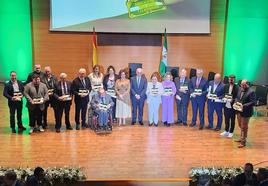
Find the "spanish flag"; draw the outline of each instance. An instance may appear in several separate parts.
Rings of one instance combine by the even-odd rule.
[[[93,55],[92,63],[94,63],[91,65],[95,66],[94,65],[98,64],[97,51],[97,37],[95,32],[95,28],[93,28],[93,34],[92,41]]]

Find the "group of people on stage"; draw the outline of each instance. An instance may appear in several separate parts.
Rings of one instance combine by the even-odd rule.
[[[235,118],[237,114],[239,127],[241,128],[240,144],[239,147],[245,147],[249,120],[253,113],[253,107],[255,103],[255,93],[249,86],[247,80],[242,80],[240,86],[235,83],[235,76],[230,74],[228,83],[224,84],[219,73],[215,74],[214,80],[209,81],[203,76],[203,69],[197,69],[196,77],[188,79],[186,69],[182,69],[179,74],[179,77],[173,78],[170,72],[167,72],[162,79],[157,71],[151,74],[149,83],[140,68],[138,68],[134,77],[129,78],[127,69],[120,70],[118,76],[113,66],[109,66],[105,75],[100,72],[100,66],[96,64],[93,68],[93,72],[87,76],[86,70],[82,68],[79,70],[78,75],[72,82],[67,79],[67,73],[61,73],[58,81],[55,75],[53,75],[49,66],[45,67],[42,73],[40,65],[35,65],[35,70],[29,75],[25,84],[16,79],[16,72],[12,71],[10,74],[10,81],[5,84],[3,95],[8,99],[8,103],[10,110],[10,126],[13,133],[16,133],[15,126],[15,111],[17,111],[17,120],[19,132],[25,130],[21,120],[22,106],[22,97],[25,96],[27,100],[27,105],[29,113],[30,133],[36,130],[43,131],[47,126],[47,111],[49,106],[53,107],[55,118],[55,126],[56,132],[60,132],[62,121],[63,111],[65,115],[66,130],[72,130],[69,115],[72,99],[74,96],[75,110],[75,126],[77,130],[89,127],[86,123],[86,117],[88,109],[92,109],[99,115],[98,120],[100,126],[106,128],[110,115],[114,123],[118,121],[119,125],[126,125],[126,118],[131,118],[131,124],[134,125],[138,121],[140,125],[144,125],[143,116],[143,109],[146,101],[148,105],[148,116],[149,126],[158,126],[159,120],[159,108],[162,103],[162,121],[165,126],[169,126],[175,123],[187,126],[188,116],[188,107],[190,100],[192,105],[192,119],[189,126],[192,127],[196,126],[198,113],[199,113],[199,129],[202,130],[205,124],[204,115],[205,104],[207,101],[208,126],[205,128],[220,131],[222,126],[223,116],[224,110],[225,125],[225,129],[220,135],[232,138],[235,125]],[[215,128],[213,117],[215,111],[217,115],[217,122]],[[174,119],[174,105],[176,102],[177,120]]]

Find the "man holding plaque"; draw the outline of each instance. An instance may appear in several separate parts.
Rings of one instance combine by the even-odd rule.
[[[24,94],[27,100],[27,104],[26,105],[28,108],[30,124],[30,129],[29,134],[33,133],[37,121],[38,129],[40,132],[44,132],[44,130],[42,126],[42,118],[43,112],[45,108],[45,102],[49,100],[48,91],[48,90],[45,84],[40,81],[40,77],[37,75],[33,75],[32,80],[32,82],[27,84],[24,89]]]
[[[17,110],[17,119],[18,131],[21,132],[26,129],[22,124],[22,108],[23,104],[22,100],[24,88],[22,82],[18,81],[16,78],[16,73],[15,71],[11,71],[10,74],[10,81],[7,82],[4,87],[3,95],[8,99],[8,103],[10,115],[10,126],[12,130],[12,133],[16,133],[15,126],[15,113]]]
[[[182,122],[184,126],[187,126],[188,105],[189,103],[190,98],[189,87],[189,81],[187,77],[186,78],[187,71],[184,69],[182,69],[180,73],[180,77],[176,77],[174,80],[174,81],[176,88],[176,95],[177,111],[178,121],[177,119],[177,124],[182,124]]]
[[[78,77],[73,80],[72,85],[72,90],[75,97],[74,99],[75,105],[75,114],[76,130],[80,130],[80,114],[81,116],[82,123],[82,127],[84,130],[87,126],[86,125],[86,114],[89,101],[89,94],[91,90],[91,84],[90,80],[86,75],[86,71],[84,68],[80,68],[79,71]]]
[[[213,119],[214,111],[216,111],[217,117],[217,124],[214,130],[217,131],[221,130],[222,122],[222,110],[223,106],[222,99],[224,96],[224,85],[222,81],[221,80],[221,75],[218,73],[216,73],[214,77],[214,80],[209,82],[208,91],[208,96],[207,94],[208,102],[207,101],[208,109],[208,120],[209,124],[207,128],[208,129],[213,129]]]
[[[112,108],[114,104],[114,103],[110,95],[106,94],[106,91],[102,88],[100,88],[97,94],[94,95],[91,102],[92,110],[93,108],[94,112],[98,114],[98,122],[101,129],[105,130],[109,130],[108,125],[109,116],[112,112]]]
[[[203,70],[201,69],[197,69],[197,76],[192,78],[190,82],[190,95],[192,106],[192,113],[193,111],[192,119],[190,127],[194,127],[196,124],[197,117],[197,113],[199,110],[200,125],[199,129],[202,130],[204,126],[204,110],[206,98],[207,90],[207,81],[203,76]]]
[[[224,90],[224,96],[223,101],[225,106],[224,107],[225,126],[225,131],[220,134],[222,136],[229,137],[227,138],[231,138],[233,137],[233,133],[235,126],[235,118],[236,112],[233,108],[234,100],[237,96],[238,90],[238,85],[235,84],[235,77],[234,75],[230,75],[229,78],[229,83],[225,85]]]
[[[240,143],[238,147],[241,148],[245,147],[246,146],[246,142],[248,130],[248,125],[250,118],[253,114],[253,107],[256,101],[256,96],[254,91],[249,87],[248,82],[247,80],[242,80],[241,83],[241,87],[238,92],[237,97],[233,106],[234,109],[238,111],[237,117],[238,119],[238,123],[241,130],[241,132],[240,139],[239,139],[235,141]]]
[[[48,100],[45,104],[45,108],[43,114],[43,127],[44,129],[47,128],[47,111],[49,106],[51,106],[53,108],[55,121],[56,123],[56,114],[57,116],[56,109],[56,101],[54,97],[53,96],[54,91],[55,87],[56,83],[57,85],[57,80],[56,76],[51,73],[51,69],[50,66],[46,66],[44,69],[45,73],[42,79],[40,80],[46,85],[48,89],[49,101]]]
[[[57,134],[58,132],[59,134],[62,123],[62,120],[63,110],[65,115],[65,122],[67,131],[68,130],[72,130],[73,128],[71,127],[70,120],[70,116],[69,116],[71,104],[72,104],[72,99],[71,82],[69,81],[67,81],[67,74],[65,73],[61,73],[60,76],[60,80],[55,86],[54,97],[56,100],[56,111],[57,109],[56,116],[56,123],[55,127]]]

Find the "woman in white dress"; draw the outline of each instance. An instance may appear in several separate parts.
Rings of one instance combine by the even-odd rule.
[[[116,95],[117,93],[116,108],[116,117],[118,118],[119,122],[119,127],[121,124],[125,125],[126,123],[126,118],[130,118],[131,117],[131,113],[130,94],[130,82],[128,78],[127,80],[127,71],[125,70],[120,70],[119,75],[120,79],[117,80],[115,85]]]
[[[163,88],[162,83],[159,82],[160,78],[161,79],[159,74],[158,72],[154,72],[151,76],[151,82],[148,82],[146,93],[147,97],[148,108],[148,112],[149,126],[152,126],[153,124],[156,126],[158,126],[158,121],[159,109],[161,102],[161,96],[163,93]]]

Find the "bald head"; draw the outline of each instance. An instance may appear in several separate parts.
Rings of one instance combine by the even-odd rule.
[[[214,77],[214,82],[217,84],[221,82],[221,75],[222,74],[216,73]]]
[[[50,66],[46,66],[44,69],[45,73],[48,75],[52,74],[51,73],[51,67]]]
[[[142,74],[142,68],[137,68],[136,70],[136,74],[137,76],[141,76]]]
[[[245,79],[241,81],[241,88],[244,90],[248,89],[249,85],[248,84],[248,80]]]
[[[65,73],[61,73],[60,76],[59,76],[61,81],[65,81],[67,78],[67,74]]]
[[[87,69],[81,68],[79,70],[79,78],[85,78],[86,74],[86,70]]]

